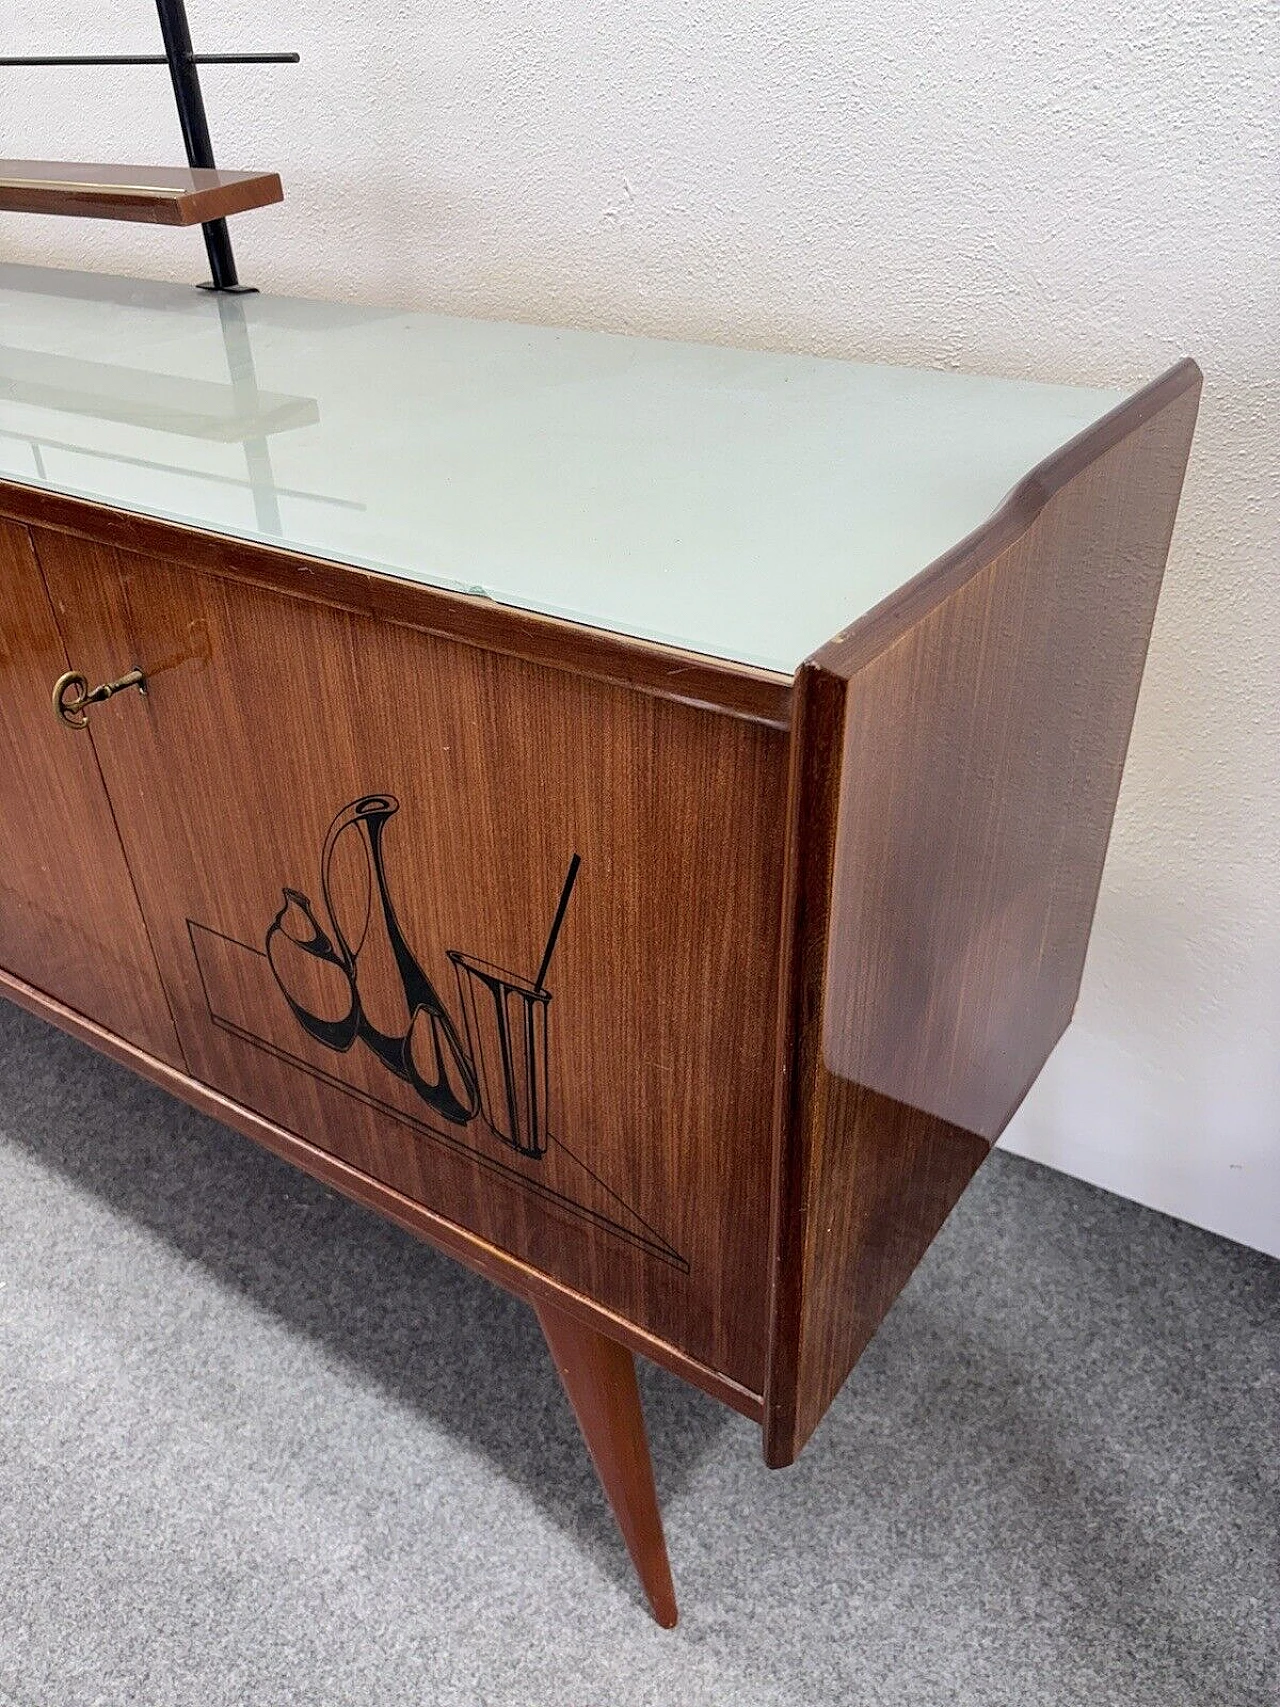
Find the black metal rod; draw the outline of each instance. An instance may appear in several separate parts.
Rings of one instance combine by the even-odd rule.
[[[211,282],[209,287],[216,291],[237,291],[244,288],[240,283],[226,220],[221,218],[204,223],[201,227],[211,271]]]
[[[94,56],[70,56],[0,57],[0,67],[157,66],[169,64],[165,55],[98,55]],[[189,61],[195,65],[222,64],[295,64],[300,62],[300,55],[295,52],[265,53],[192,54]]]
[[[212,168],[215,163],[201,87],[194,63],[194,51],[183,0],[156,0],[157,11],[185,146],[189,163],[193,168]]]
[[[190,31],[183,0],[156,0],[158,17],[189,165],[193,168],[214,168],[215,162]],[[211,271],[213,290],[235,290],[239,285],[234,256],[225,220],[205,222],[202,229]]]
[[[200,64],[258,64],[299,63],[298,53],[196,54],[194,50],[184,0],[155,0],[164,48],[164,55],[0,56],[0,67],[134,66],[168,65],[188,163],[192,169],[216,169],[198,70]],[[202,232],[209,260],[212,281],[202,288],[233,294],[253,289],[240,284],[225,218],[202,223]]]

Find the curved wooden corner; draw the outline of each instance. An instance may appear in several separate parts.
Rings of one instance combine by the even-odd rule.
[[[957,590],[965,581],[1010,548],[1036,522],[1050,502],[1084,470],[1177,401],[1190,395],[1198,402],[1203,380],[1202,370],[1193,358],[1185,357],[1037,464],[1019,481],[985,522],[884,600],[850,628],[817,650],[808,662],[827,672],[848,677]]]

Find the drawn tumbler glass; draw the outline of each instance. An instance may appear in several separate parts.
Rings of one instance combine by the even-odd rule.
[[[455,969],[470,1054],[478,1082],[481,1114],[496,1136],[526,1157],[541,1157],[547,1148],[547,1017],[550,994],[522,977],[450,948],[447,953]]]

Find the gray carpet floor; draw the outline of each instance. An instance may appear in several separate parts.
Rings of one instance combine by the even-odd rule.
[[[796,1468],[766,1472],[756,1428],[659,1371],[643,1366],[647,1414],[683,1617],[671,1634],[649,1622],[529,1310],[440,1256],[0,1001],[0,1700],[10,1707],[437,1704],[441,1707],[821,1707],[836,1704],[1199,1707],[1280,1700],[1278,1505],[1280,1264],[1016,1159],[994,1156],[913,1279]]]

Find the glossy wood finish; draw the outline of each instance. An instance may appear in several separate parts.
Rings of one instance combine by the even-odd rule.
[[[0,512],[29,524],[201,570],[439,636],[694,707],[701,707],[787,731],[791,725],[792,678],[504,606],[486,598],[474,597],[186,527],[0,479]]]
[[[780,1136],[771,1363],[766,1401],[766,1451],[771,1464],[793,1460],[950,1209],[1038,1073],[1074,1008],[1144,661],[1199,401],[1200,371],[1185,362],[1036,470],[990,523],[868,620],[823,649],[801,672],[793,756],[786,982],[781,1015]]]
[[[0,159],[0,211],[55,214],[180,226],[190,226],[284,200],[279,174],[155,166],[139,166]]]
[[[764,1385],[772,1058],[766,1046],[777,980],[786,740],[779,731],[303,601],[42,531],[38,550],[79,669],[100,674],[124,646],[149,674],[149,696],[113,699],[94,720],[94,737],[192,1076],[758,1395]],[[431,1105],[361,1041],[316,1038],[289,1008],[288,982],[305,1007],[340,1018],[348,998],[338,969],[267,936],[291,889],[334,939],[321,892],[322,848],[337,813],[364,797],[390,794],[400,803],[385,825],[386,878],[404,936],[461,1035],[468,978],[450,949],[533,979],[571,855],[582,868],[547,982],[550,1126],[545,1156],[519,1156],[483,1120]],[[388,1036],[404,1015],[398,968],[373,929],[360,962],[360,1000]],[[343,860],[359,862],[360,830],[346,836]],[[366,884],[369,876],[352,865],[338,884]]]
[[[550,1351],[655,1618],[663,1628],[675,1627],[678,1613],[644,1425],[633,1357],[623,1346],[575,1320],[550,1303],[542,1302],[535,1306]]]
[[[171,1064],[181,1065],[182,1058],[88,734],[68,731],[55,718],[50,697],[53,684],[69,666],[26,528],[0,520],[0,875],[0,964]]]

